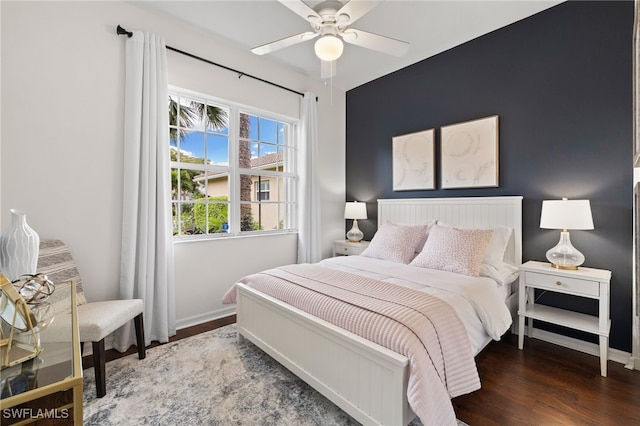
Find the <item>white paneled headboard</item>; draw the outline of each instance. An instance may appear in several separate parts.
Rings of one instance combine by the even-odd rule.
[[[518,265],[522,264],[522,196],[506,196],[502,197],[478,197],[444,198],[392,199],[378,199],[378,227],[386,221],[398,224],[427,224],[434,220],[438,220],[449,224],[482,228],[502,226],[513,228],[512,236],[506,251],[505,258],[508,262]]]

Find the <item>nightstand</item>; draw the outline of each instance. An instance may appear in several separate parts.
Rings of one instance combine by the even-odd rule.
[[[525,326],[525,318],[529,318],[527,334],[531,338],[533,327],[533,320],[538,320],[594,334],[599,335],[601,375],[606,378],[607,373],[608,345],[610,326],[610,285],[611,271],[581,267],[577,270],[565,270],[553,268],[549,263],[530,261],[520,266],[519,289],[519,334],[518,345],[519,349],[523,349]],[[578,313],[535,303],[534,289],[539,289],[599,300],[599,315],[595,316]]]
[[[353,242],[346,240],[336,240],[333,244],[333,256],[340,256],[357,255],[361,254],[364,249],[369,245],[370,241]]]

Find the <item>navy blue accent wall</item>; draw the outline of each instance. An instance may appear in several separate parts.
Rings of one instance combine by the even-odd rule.
[[[586,255],[585,266],[612,270],[611,311],[612,320],[611,347],[631,352],[632,294],[632,213],[633,191],[632,147],[632,51],[633,1],[569,1],[347,92],[346,201],[358,200],[368,202],[369,219],[358,221],[366,239],[371,239],[376,231],[377,217],[376,199],[383,198],[485,196],[523,195],[523,260],[545,260],[545,251],[557,243],[559,231],[539,229],[541,200],[566,197],[591,199],[595,231],[571,231],[572,242]],[[439,163],[437,159],[437,190],[393,192],[391,142],[393,136],[436,128],[436,159],[439,155],[440,126],[498,114],[499,118],[499,188],[440,190]],[[546,293],[541,300],[545,303],[593,314],[598,312],[594,301]],[[596,337],[550,327],[552,331],[594,342]]]

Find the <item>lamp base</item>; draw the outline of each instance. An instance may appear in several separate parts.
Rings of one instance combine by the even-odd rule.
[[[546,258],[554,268],[566,270],[577,270],[579,266],[583,264],[585,259],[584,255],[579,251],[573,247],[570,240],[569,231],[562,231],[559,242],[556,246],[550,249],[546,253]]]
[[[360,242],[364,237],[364,235],[362,231],[358,228],[357,219],[354,219],[352,228],[348,231],[346,235],[347,239],[351,242]]]
[[[572,266],[556,265],[558,264],[551,263],[551,266],[554,268],[564,270],[578,270],[578,266]]]

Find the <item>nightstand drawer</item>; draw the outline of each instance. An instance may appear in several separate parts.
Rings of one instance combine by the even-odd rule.
[[[582,279],[578,279],[567,277],[549,275],[540,273],[526,272],[525,275],[525,280],[526,284],[536,288],[548,289],[553,291],[566,292],[571,294],[598,297],[599,295],[599,282],[595,281],[589,281]]]
[[[337,245],[336,248],[336,254],[345,255],[358,255],[363,251],[364,247],[349,245]]]
[[[338,240],[334,241],[333,248],[333,256],[346,256],[359,255],[366,249],[370,242],[368,241],[353,242],[346,240]]]

